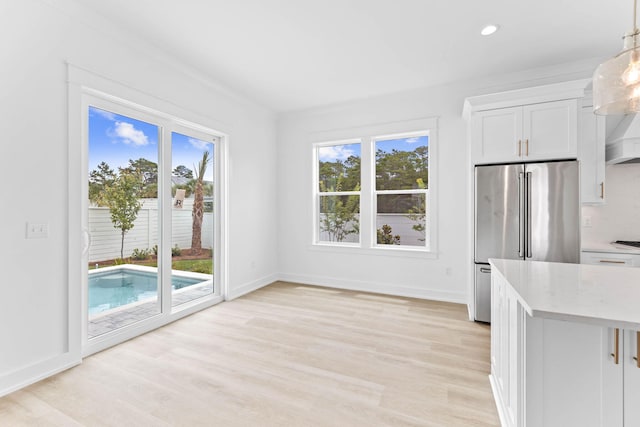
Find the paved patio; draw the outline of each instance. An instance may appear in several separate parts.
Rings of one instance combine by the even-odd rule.
[[[99,314],[88,321],[88,337],[92,338],[145,319],[160,313],[157,301],[153,300],[142,304],[132,304],[109,312],[105,314]],[[208,284],[202,285],[194,285],[177,292],[173,292],[172,299],[172,308],[202,297],[213,294],[213,283],[209,282]]]

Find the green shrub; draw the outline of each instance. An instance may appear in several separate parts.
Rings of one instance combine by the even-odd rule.
[[[399,245],[400,243],[400,235],[392,235],[392,227],[386,224],[384,224],[381,229],[377,229],[377,244],[385,244],[390,245],[388,244]]]
[[[172,249],[172,256],[180,256],[182,252],[182,250],[178,247],[177,243]]]
[[[135,260],[145,260],[149,258],[150,254],[150,250],[148,249],[136,249],[138,248],[134,249],[132,253],[131,258]]]

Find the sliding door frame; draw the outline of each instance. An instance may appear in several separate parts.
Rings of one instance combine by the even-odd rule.
[[[135,337],[223,301],[228,293],[228,225],[228,159],[227,154],[229,135],[209,127],[180,118],[194,116],[193,112],[177,108],[174,104],[155,98],[76,67],[69,65],[69,292],[69,328],[70,346],[78,356],[84,357]],[[158,273],[160,277],[157,297],[161,299],[161,313],[88,340],[88,248],[91,240],[88,231],[88,106],[93,106],[154,124],[159,127],[158,155],[159,247]],[[171,135],[172,131],[200,138],[214,139],[214,218],[213,271],[214,289],[212,294],[199,298],[176,307],[171,307]]]

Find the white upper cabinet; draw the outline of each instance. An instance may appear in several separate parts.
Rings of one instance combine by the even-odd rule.
[[[522,120],[523,116],[521,107],[514,107],[501,109],[478,112],[472,116],[471,126],[472,138],[472,153],[476,163],[509,162],[520,158],[522,153]]]
[[[524,146],[522,155],[526,161],[577,158],[577,142],[578,118],[577,111],[578,103],[577,99],[566,100],[529,105],[523,107],[523,132]]]
[[[469,140],[472,164],[527,162],[578,158],[578,121],[579,101],[584,95],[585,88],[589,82],[585,80],[581,80],[506,92],[466,98],[463,115],[469,120]]]
[[[574,99],[476,112],[471,118],[471,133],[472,154],[475,164],[564,159],[577,158],[577,113],[578,101]]]

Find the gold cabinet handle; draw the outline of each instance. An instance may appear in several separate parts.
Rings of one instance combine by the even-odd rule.
[[[639,359],[640,353],[640,331],[637,331],[636,334],[636,356],[632,359],[636,361],[636,364],[637,368],[640,368],[640,357]]]
[[[518,140],[518,157],[521,157],[522,155],[522,141],[520,140]]]
[[[525,140],[526,152],[526,156],[529,156],[529,140],[527,139]]]
[[[604,263],[619,264],[626,264],[626,262],[625,261],[607,260],[599,260],[600,263]]]
[[[620,329],[616,328],[614,334],[614,353],[609,354],[614,358],[614,362],[616,365],[619,364],[619,330]]]
[[[600,198],[603,199],[604,199],[604,182],[601,182],[600,185]]]

